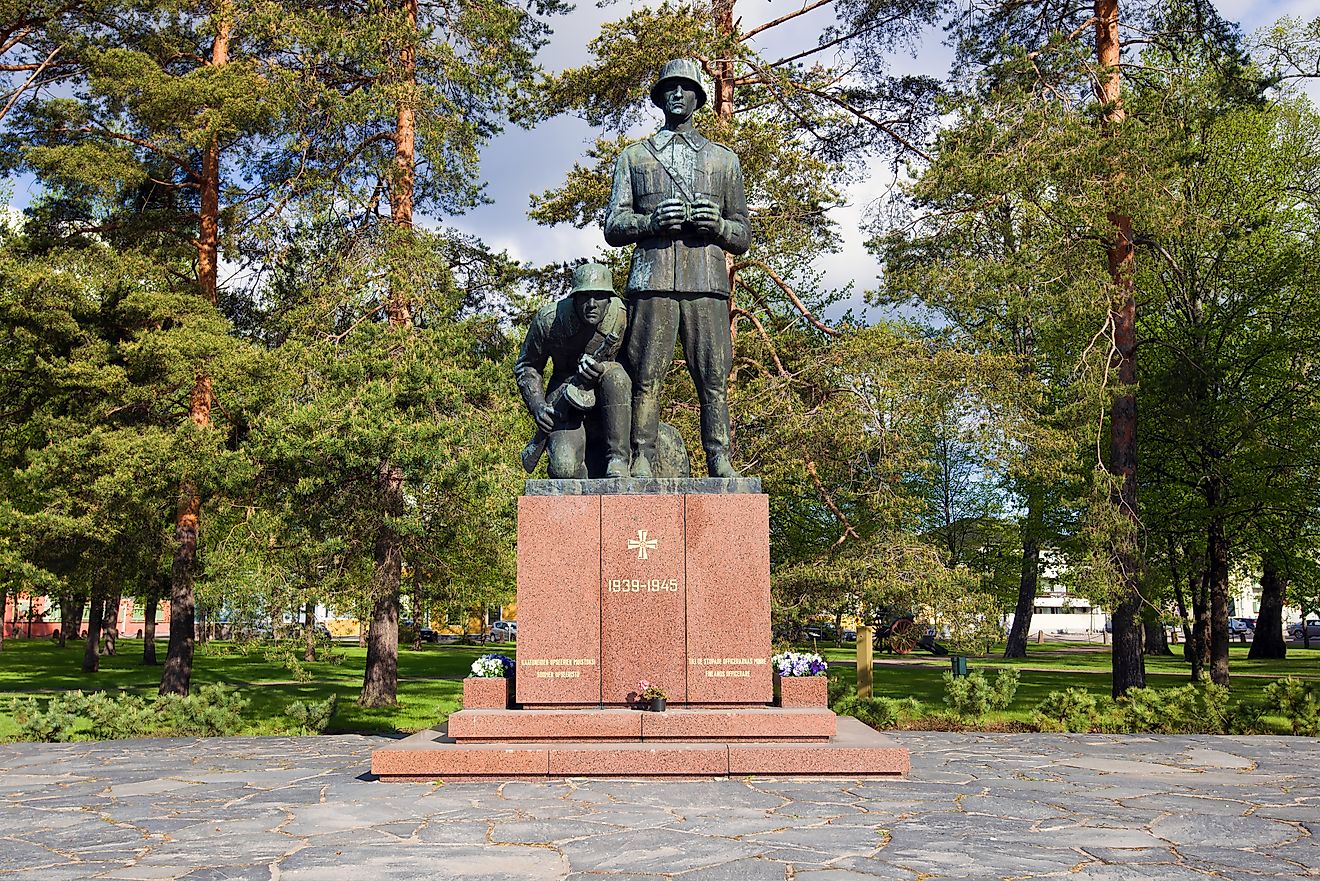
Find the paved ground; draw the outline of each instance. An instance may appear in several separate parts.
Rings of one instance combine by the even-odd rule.
[[[907,781],[745,780],[666,782],[604,781],[486,784],[382,784],[366,777],[369,753],[378,740],[350,736],[0,746],[0,880],[53,881],[84,878],[297,881],[393,881],[397,879],[559,879],[617,881],[671,877],[680,881],[1062,878],[1087,881],[1320,878],[1320,739],[940,734],[925,732],[898,735],[913,753],[913,773]]]

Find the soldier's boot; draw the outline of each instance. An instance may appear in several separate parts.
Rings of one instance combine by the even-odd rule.
[[[631,469],[631,474],[632,478],[648,479],[652,478],[654,473],[651,463],[646,454],[639,452],[632,464]]]
[[[606,459],[605,478],[628,478],[631,474],[630,462],[631,456],[631,402],[626,400],[622,402],[601,407],[601,415],[606,444]]]
[[[732,465],[730,458],[727,453],[721,452],[714,455],[708,455],[708,472],[711,477],[731,479],[741,477],[739,473]]]

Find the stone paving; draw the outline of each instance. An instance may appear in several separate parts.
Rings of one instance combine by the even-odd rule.
[[[354,737],[125,741],[108,743],[0,746],[0,879],[55,881],[89,878],[206,881],[395,881],[399,879],[571,879],[575,881],[795,881],[1066,878],[1090,881],[1318,878],[1320,872],[1320,742],[1316,739],[903,733],[896,737],[912,750],[913,772],[908,780],[780,779],[384,784],[365,774],[379,739]]]

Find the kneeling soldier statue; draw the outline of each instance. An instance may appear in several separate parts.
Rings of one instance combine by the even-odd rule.
[[[530,474],[548,446],[550,478],[625,478],[630,476],[632,388],[628,374],[615,359],[621,347],[627,322],[626,309],[614,291],[610,269],[590,262],[575,269],[571,296],[541,309],[532,321],[514,369],[519,389],[539,431],[522,453],[522,465]],[[543,388],[543,374],[548,361],[554,362],[548,388]]]

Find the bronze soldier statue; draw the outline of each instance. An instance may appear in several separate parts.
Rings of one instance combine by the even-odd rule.
[[[681,59],[667,62],[651,92],[651,100],[665,112],[665,126],[650,138],[624,148],[616,163],[605,229],[605,239],[611,246],[635,245],[627,287],[630,330],[622,357],[632,380],[632,476],[656,476],[660,405],[659,394],[679,338],[701,403],[701,439],[711,477],[738,477],[730,460],[727,385],[733,359],[728,303],[730,291],[725,253],[744,254],[750,245],[750,230],[741,166],[734,152],[705,138],[696,131],[690,118],[707,100],[697,61]]]
[[[571,296],[539,310],[528,331],[514,369],[521,395],[539,430],[522,454],[523,466],[530,474],[548,446],[550,478],[627,478],[630,472],[631,383],[628,374],[615,359],[621,348],[627,323],[626,309],[614,291],[611,272],[605,265],[589,263],[575,269]],[[548,361],[554,361],[548,388],[543,388],[543,374]],[[596,464],[603,448],[603,470]]]

